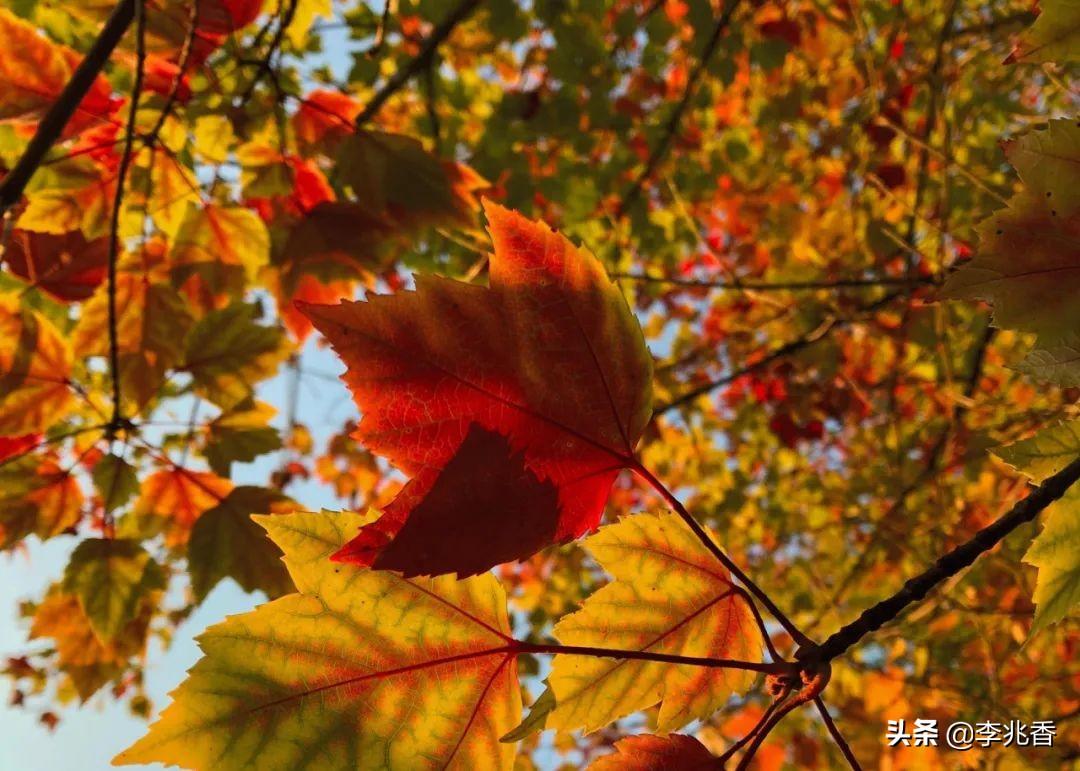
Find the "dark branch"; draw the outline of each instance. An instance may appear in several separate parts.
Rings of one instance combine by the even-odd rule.
[[[377,114],[388,99],[398,91],[414,77],[428,67],[441,43],[448,37],[459,24],[469,17],[483,0],[462,0],[439,25],[435,27],[430,36],[425,39],[418,55],[393,74],[387,81],[373,96],[355,120],[355,126],[360,129]]]
[[[864,637],[900,615],[908,606],[923,599],[932,589],[972,564],[980,555],[994,547],[1010,533],[1022,524],[1032,521],[1041,511],[1063,496],[1070,486],[1080,479],[1080,457],[1064,469],[1046,480],[1027,497],[1017,503],[1003,516],[977,533],[973,538],[943,556],[923,573],[907,581],[899,592],[865,611],[854,621],[840,629],[819,646],[810,646],[799,651],[796,658],[809,663],[829,662],[842,654]]]
[[[135,0],[121,0],[105,24],[99,36],[78,66],[58,99],[43,118],[23,154],[12,170],[0,182],[0,211],[5,211],[16,205],[20,200],[26,185],[62,132],[133,20],[135,12]]]
[[[117,307],[117,266],[120,248],[120,238],[119,231],[126,178],[133,158],[136,130],[136,123],[146,59],[145,35],[146,31],[145,0],[135,0],[136,34],[136,50],[137,60],[130,99],[129,112],[125,135],[124,149],[118,170],[111,222],[108,268],[108,323],[110,366],[113,408],[109,428],[110,439],[123,424],[121,397]]]
[[[862,771],[862,768],[829,712],[820,695],[814,697],[814,703],[831,736],[849,765],[852,771]]]

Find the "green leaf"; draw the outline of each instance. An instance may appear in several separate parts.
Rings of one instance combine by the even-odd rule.
[[[106,512],[110,512],[121,507],[139,491],[139,483],[134,468],[121,457],[114,455],[105,455],[94,467],[92,473],[93,483],[101,498]]]
[[[1044,512],[1045,525],[1024,556],[1024,561],[1039,568],[1036,586],[1033,598],[1036,604],[1033,634],[1061,620],[1074,611],[1080,600],[1080,487],[1074,485],[1064,497]]]
[[[280,433],[268,423],[276,413],[273,407],[265,403],[259,402],[249,409],[238,409],[220,416],[207,425],[207,439],[203,451],[212,471],[223,477],[229,476],[231,464],[235,462],[249,462],[264,454],[281,448],[282,444]]]
[[[946,297],[990,300],[993,304],[995,324],[1003,328],[1035,332],[1042,348],[1057,344],[1080,329],[1080,200],[1080,123],[1073,120],[1054,120],[1046,131],[1033,131],[1006,145],[1006,155],[1019,173],[1026,188],[1011,199],[1006,207],[982,223],[978,229],[980,242],[977,256],[950,277],[942,291]]]
[[[1080,419],[1045,428],[1033,437],[995,450],[995,454],[1007,463],[1030,477],[1037,483],[1056,473],[1080,456]]]
[[[272,376],[289,353],[285,337],[280,328],[263,326],[255,323],[255,306],[235,302],[226,308],[209,313],[192,328],[187,337],[183,368],[192,374],[198,392],[225,410],[231,409],[253,395],[253,385]]]
[[[63,585],[65,590],[78,598],[94,632],[102,641],[114,640],[138,614],[140,606],[152,591],[165,589],[166,577],[162,569],[136,541],[121,539],[86,539],[76,548],[65,571]]]
[[[1044,348],[1039,348],[1031,351],[1025,360],[1014,368],[1037,379],[1050,382],[1065,387],[1080,387],[1080,333],[1068,336],[1054,345]]]
[[[192,530],[188,547],[188,564],[195,600],[201,602],[222,579],[231,578],[246,592],[263,591],[271,600],[287,593],[294,588],[282,561],[282,552],[251,518],[251,514],[269,514],[276,510],[296,508],[290,499],[271,490],[250,486],[234,488],[222,502],[204,513],[196,522]]]
[[[1021,34],[1015,49],[1007,61],[1030,63],[1053,62],[1063,63],[1080,61],[1080,4],[1075,0],[1039,0],[1040,13],[1035,22]]]

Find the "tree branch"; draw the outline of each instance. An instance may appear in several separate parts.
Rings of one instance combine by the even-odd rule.
[[[1027,497],[1017,503],[1003,516],[977,533],[973,538],[943,556],[923,573],[907,581],[899,592],[865,611],[854,621],[840,629],[819,646],[806,647],[795,655],[803,663],[818,664],[831,661],[842,654],[864,637],[900,615],[908,606],[923,599],[936,586],[969,566],[983,553],[993,548],[1010,533],[1022,524],[1032,521],[1041,511],[1063,496],[1070,486],[1080,479],[1080,457],[1046,480]]]
[[[128,120],[125,133],[124,150],[119,164],[112,212],[107,274],[109,353],[113,408],[109,428],[110,440],[123,423],[120,377],[117,302],[117,266],[120,248],[119,228],[123,204],[125,182],[133,157],[137,117],[146,59],[145,35],[146,31],[146,15],[145,0],[134,0],[136,24],[136,52],[137,60],[130,99]]]
[[[654,419],[720,387],[729,384],[740,377],[757,371],[778,360],[799,352],[810,347],[826,337],[830,332],[855,323],[859,317],[867,313],[871,313],[885,306],[905,292],[899,291],[889,294],[874,302],[861,308],[859,313],[846,319],[830,319],[804,335],[775,349],[760,359],[735,371],[696,387],[668,402],[657,406],[652,413]]]
[[[423,71],[432,60],[439,46],[453,31],[458,25],[470,16],[483,0],[462,0],[441,23],[434,28],[430,36],[425,39],[418,55],[393,74],[375,94],[355,119],[355,127],[360,128],[375,117],[387,100],[408,83],[411,78]]]
[[[853,771],[862,771],[862,768],[829,712],[822,698],[820,695],[814,697],[814,703],[830,735]]]
[[[728,0],[715,24],[696,65],[688,77],[682,97],[663,128],[660,140],[651,152],[644,166],[625,193],[616,213],[616,217],[621,217],[640,194],[644,185],[652,176],[656,169],[666,156],[676,136],[682,119],[694,95],[698,83],[704,75],[733,14],[738,6],[738,0]]]
[[[135,10],[135,0],[121,0],[105,24],[99,36],[78,66],[60,96],[43,118],[23,154],[10,172],[0,182],[0,212],[5,212],[19,202],[27,183],[41,164],[46,154],[57,140],[134,18]]]

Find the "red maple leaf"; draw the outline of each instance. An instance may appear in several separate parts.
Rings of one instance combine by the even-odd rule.
[[[335,555],[336,559],[416,574],[475,574],[502,562],[527,557],[548,543],[570,540],[596,527],[618,470],[635,465],[633,450],[650,416],[651,361],[635,318],[596,258],[551,229],[488,202],[485,207],[495,250],[490,261],[490,287],[480,287],[439,277],[417,276],[417,291],[334,305],[299,305],[349,366],[344,377],[363,416],[354,437],[413,477],[379,519]]]

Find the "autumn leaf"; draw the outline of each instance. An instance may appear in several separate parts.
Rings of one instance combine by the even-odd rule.
[[[1033,437],[993,450],[1002,460],[1031,477],[1036,482],[1040,482],[1061,470],[1080,455],[1080,419],[1044,428]]]
[[[86,238],[95,239],[106,235],[108,231],[109,213],[115,197],[115,176],[101,163],[92,158],[80,155],[60,161],[38,172],[27,185],[25,206],[16,220],[16,226],[23,230],[61,235],[80,229]]]
[[[197,0],[198,4],[197,16],[199,29],[211,34],[228,34],[236,31],[246,26],[255,20],[261,12],[264,0]]]
[[[1038,333],[1040,347],[1055,344],[1080,327],[1080,304],[1075,301],[1080,292],[1080,124],[1073,120],[1053,120],[1046,131],[1033,131],[1006,145],[1005,152],[1024,182],[1024,190],[1012,198],[1006,206],[979,226],[980,246],[976,257],[951,276],[943,290],[946,296],[989,300],[993,303],[995,323],[1000,327]]]
[[[269,425],[277,410],[261,401],[250,404],[241,403],[233,410],[222,414],[206,425],[206,440],[203,450],[211,470],[221,476],[228,477],[232,462],[249,462],[264,454],[281,448],[282,444],[278,430]]]
[[[102,641],[113,641],[138,615],[140,606],[150,593],[165,589],[166,577],[161,568],[136,540],[91,538],[81,541],[72,554],[64,574],[63,587],[65,591],[77,597],[95,634]]]
[[[627,737],[615,743],[616,753],[599,758],[588,766],[588,771],[712,771],[719,768],[718,761],[695,737],[679,734],[672,734],[664,737],[646,734]]]
[[[36,609],[30,631],[30,638],[51,638],[54,642],[60,668],[70,679],[80,698],[85,701],[120,672],[129,659],[144,652],[151,608],[146,604],[135,619],[130,622],[114,640],[104,642],[95,634],[78,598],[54,587]]]
[[[488,185],[475,171],[461,169],[458,164],[445,164],[429,152],[413,137],[374,130],[359,130],[346,139],[338,155],[338,168],[343,180],[350,186],[357,202],[370,214],[381,217],[402,227],[412,228],[424,225],[471,225],[476,193]]]
[[[190,204],[181,222],[172,246],[171,258],[173,274],[181,283],[193,275],[198,276],[214,292],[236,292],[237,288],[243,286],[245,280],[252,280],[269,258],[269,237],[265,224],[253,211],[237,206],[206,205]]]
[[[120,456],[110,454],[97,461],[92,471],[92,479],[105,511],[110,512],[125,505],[139,490],[139,485],[135,469]]]
[[[1014,368],[1039,380],[1048,381],[1064,387],[1080,387],[1080,333],[1066,334],[1060,341],[1046,347],[1036,348],[1019,364]]]
[[[33,534],[44,540],[62,533],[78,523],[82,515],[83,495],[78,481],[73,474],[59,466],[54,458],[28,454],[6,460],[0,466],[0,548],[9,548],[28,535]]]
[[[360,514],[300,514],[256,518],[284,552],[286,564],[299,591],[212,627],[198,639],[204,655],[173,695],[173,701],[145,736],[114,760],[115,765],[161,762],[199,769],[247,768],[292,769],[308,762],[323,768],[510,769],[515,748],[497,741],[520,717],[520,699],[503,592],[491,574],[457,582],[451,579],[409,580],[390,573],[334,564],[328,559],[365,520]]]
[[[108,261],[108,239],[102,238],[87,240],[80,230],[60,235],[54,235],[17,229],[12,235],[10,244],[4,255],[6,265],[12,273],[27,281],[32,286],[39,287],[57,299],[67,302],[85,300],[93,294],[95,288],[104,280]]]
[[[168,539],[173,543],[186,543],[193,525],[202,514],[224,500],[232,488],[232,484],[227,480],[208,472],[191,471],[180,467],[160,469],[143,480],[140,496],[134,505],[138,516],[152,515],[164,518],[168,528]]]
[[[591,595],[580,610],[560,620],[554,628],[554,636],[563,644],[703,657],[758,660],[762,641],[747,600],[736,591],[728,574],[676,514],[637,514],[605,527],[585,541],[585,547],[616,580]],[[653,661],[604,659],[557,654],[549,679],[557,704],[548,719],[547,727],[563,730],[582,728],[591,732],[627,714],[660,704],[656,727],[661,733],[676,730],[693,720],[706,718],[753,680],[751,674],[738,670],[662,664]]]
[[[1043,528],[1024,556],[1024,561],[1038,567],[1038,576],[1033,597],[1036,607],[1032,635],[1074,613],[1080,602],[1080,489],[1074,486],[1045,512]]]
[[[12,120],[25,121],[36,120],[54,102],[68,82],[81,57],[71,49],[51,42],[39,34],[34,26],[18,18],[8,8],[0,8],[0,38],[5,42],[5,54],[0,62],[0,121]],[[111,89],[104,77],[97,75],[66,130],[76,131],[90,122],[106,115],[111,111]]]
[[[378,521],[347,546],[336,558],[414,574],[479,572],[499,562],[527,557],[545,543],[574,539],[597,525],[617,471],[633,463],[633,449],[649,418],[651,363],[635,318],[597,260],[545,226],[489,203],[487,209],[495,250],[490,263],[491,287],[485,288],[433,277],[417,276],[417,291],[330,306],[301,306],[349,367],[344,378],[363,417],[355,436],[414,477]],[[412,549],[394,548],[387,557],[381,551],[419,510],[427,532],[411,525],[406,536]],[[484,489],[495,480],[487,465],[495,462],[507,478],[500,481],[501,501]],[[419,554],[441,554],[438,564],[423,565]],[[441,545],[452,531],[457,548],[454,554]],[[523,529],[515,516],[524,516],[529,524]],[[531,497],[542,492],[543,507]]]
[[[259,487],[241,486],[235,488],[218,504],[201,515],[192,529],[187,551],[192,588],[196,601],[201,602],[222,579],[231,578],[246,592],[262,591],[272,599],[288,593],[294,588],[281,561],[282,552],[251,518],[252,514],[282,513],[295,510],[296,505],[283,495]]]
[[[1006,61],[1029,63],[1052,62],[1064,63],[1080,61],[1080,6],[1073,0],[1039,0],[1039,15],[1033,24],[1021,34],[1013,51]]]
[[[72,395],[69,383],[71,373],[72,351],[66,339],[54,325],[40,313],[19,308],[17,302],[9,296],[0,296],[0,435],[15,435],[45,431],[64,418],[72,406]]]
[[[146,269],[134,260],[120,262],[118,269],[116,288],[116,325],[122,395],[131,410],[136,410],[151,399],[157,392],[168,370],[178,364],[182,356],[184,336],[193,323],[192,314],[185,300],[159,271]],[[72,345],[84,355],[109,356],[109,299],[107,287],[103,286],[81,306],[81,314],[72,333]]]
[[[192,327],[185,342],[185,352],[181,368],[192,375],[198,392],[223,409],[232,409],[252,396],[255,384],[272,376],[289,354],[287,342],[280,328],[256,324],[256,310],[254,306],[239,302],[209,313]]]

